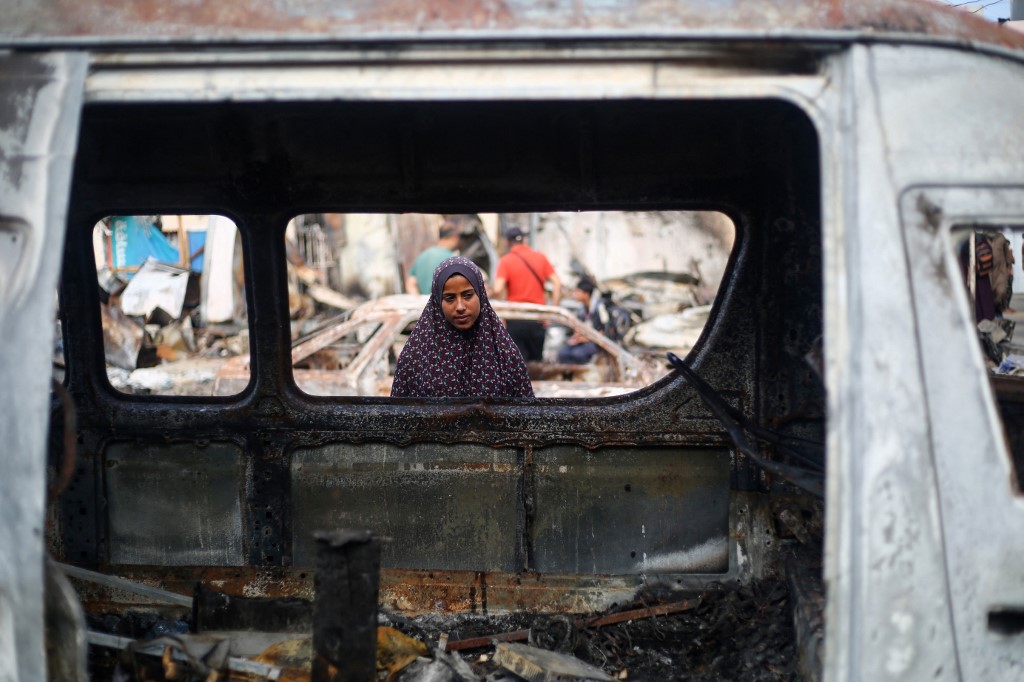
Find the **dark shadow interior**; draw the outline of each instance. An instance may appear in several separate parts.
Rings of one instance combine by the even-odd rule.
[[[61,294],[69,390],[79,408],[80,451],[76,479],[61,500],[60,550],[69,561],[89,566],[108,564],[291,567],[308,560],[308,533],[319,523],[364,523],[376,513],[352,497],[318,495],[309,466],[355,468],[393,447],[413,459],[444,448],[446,458],[466,463],[498,452],[511,482],[494,482],[510,509],[488,529],[475,483],[443,479],[442,490],[463,484],[469,503],[438,511],[448,519],[445,529],[418,528],[418,543],[384,551],[384,567],[567,573],[631,573],[629,534],[654,507],[630,503],[637,494],[680,501],[674,512],[692,517],[684,538],[666,528],[665,547],[727,536],[730,496],[737,491],[767,492],[780,486],[732,449],[726,433],[691,387],[676,374],[626,398],[500,403],[309,397],[292,384],[282,232],[288,219],[303,212],[431,212],[705,209],[726,212],[738,227],[732,263],[701,344],[688,360],[726,400],[760,425],[820,440],[824,431],[824,388],[807,359],[819,346],[822,329],[819,150],[815,130],[800,109],[779,100],[708,101],[207,103],[190,105],[90,105],[84,111],[73,183]],[[232,398],[163,398],[118,394],[106,381],[90,234],[96,220],[108,214],[215,213],[231,217],[243,231],[253,378],[248,390]],[[563,554],[572,538],[546,536],[537,529],[550,510],[537,508],[567,483],[550,477],[549,462],[578,462],[635,496],[577,512],[609,526],[610,538],[587,562]],[[667,486],[632,484],[647,456],[666,467]],[[216,550],[197,551],[190,533],[206,534],[204,515],[221,540]],[[420,484],[397,475],[373,483],[400,494]],[[724,572],[720,561],[712,567],[666,567],[666,571]],[[457,556],[457,549],[480,545],[478,563]],[[168,529],[168,514],[201,520]],[[407,495],[410,506],[432,497]]]

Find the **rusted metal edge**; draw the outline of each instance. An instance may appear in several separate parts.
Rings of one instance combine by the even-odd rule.
[[[258,40],[303,40],[308,41],[455,38],[489,38],[512,35],[546,37],[565,36],[740,33],[772,36],[780,33],[815,32],[847,33],[857,35],[915,34],[1020,46],[1020,38],[983,19],[920,0],[805,0],[799,4],[782,0],[738,0],[726,3],[649,0],[622,0],[600,3],[550,3],[539,0],[518,0],[496,3],[489,0],[450,0],[425,6],[400,0],[339,5],[323,0],[293,0],[284,4],[270,0],[226,0],[198,5],[190,0],[135,0],[128,2],[79,3],[68,0],[36,0],[10,9],[2,32],[10,40],[62,40],[79,45],[90,39],[131,41],[151,44],[163,42],[238,42]]]
[[[143,50],[152,57],[159,53],[154,50],[167,50],[168,54],[179,55],[184,50],[213,51],[247,49],[260,49],[267,53],[314,50],[326,44],[333,50],[346,48],[361,52],[385,46],[385,51],[406,50],[434,45],[455,46],[494,41],[500,41],[505,47],[501,52],[485,57],[474,55],[442,60],[447,63],[515,60],[514,48],[519,41],[527,47],[542,41],[548,48],[569,47],[578,43],[607,42],[612,43],[667,42],[699,48],[728,45],[735,48],[772,50],[789,47],[807,52],[830,53],[858,44],[908,45],[965,50],[1024,62],[1024,43],[1012,29],[999,29],[1007,34],[1005,39],[996,40],[928,33],[874,33],[869,30],[796,30],[785,33],[762,34],[747,32],[706,31],[585,34],[575,35],[555,31],[541,32],[527,37],[501,33],[464,36],[455,34],[434,36],[389,34],[312,42],[298,38],[291,40],[273,36],[200,42],[169,38],[150,42],[109,37],[91,38],[13,38],[0,35],[0,48],[46,50],[91,51],[94,67],[107,68],[121,55]],[[362,55],[345,61],[381,63],[382,58]],[[651,60],[659,57],[625,55],[624,59]],[[392,62],[398,65],[419,60],[403,58]],[[603,60],[617,60],[618,56],[613,53],[604,55]],[[429,55],[422,59],[433,62],[437,58]],[[283,58],[290,62],[296,61],[286,53]],[[337,59],[329,58],[326,63],[337,63]],[[177,64],[173,56],[168,65]],[[567,61],[579,58],[565,57]]]
[[[641,575],[576,575],[519,573],[515,574],[413,569],[382,569],[379,600],[381,607],[406,614],[435,612],[458,613],[497,613],[515,611],[557,612],[582,614],[605,610],[615,603],[629,603],[644,586],[646,580]],[[126,590],[122,584],[82,584],[78,592],[87,611],[94,613],[168,604],[167,594],[178,593],[172,608],[191,608],[192,600],[184,595],[200,583],[225,594],[252,597],[313,599],[313,570],[309,568],[140,566],[116,565],[103,567],[109,573],[116,573],[131,584],[146,583],[158,592],[153,596]],[[708,580],[721,580],[723,575],[705,576]]]

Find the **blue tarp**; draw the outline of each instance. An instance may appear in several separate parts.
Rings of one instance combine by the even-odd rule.
[[[177,248],[171,245],[150,216],[113,216],[110,220],[112,248],[112,267],[123,268],[141,266],[149,256],[166,264],[179,265],[180,259]],[[193,254],[205,244],[205,232],[189,232],[189,249]],[[201,254],[192,260],[191,269],[197,272],[202,272],[203,258]]]

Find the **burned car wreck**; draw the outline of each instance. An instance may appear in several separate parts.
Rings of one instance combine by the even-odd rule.
[[[710,3],[612,2],[591,6],[464,0],[414,12],[389,2],[328,12],[320,1],[223,3],[215,11],[181,0],[84,7],[48,0],[18,7],[0,33],[0,206],[4,402],[0,422],[10,453],[1,471],[0,679],[84,679],[87,659],[97,679],[501,679],[501,675],[595,679],[1016,679],[1024,663],[1023,507],[1012,452],[1021,450],[1019,396],[989,384],[950,240],[954,226],[1024,223],[1023,38],[1000,27],[916,0]],[[719,211],[735,224],[736,246],[698,342],[670,373],[622,395],[506,400],[391,399],[380,395],[318,396],[302,388],[289,323],[287,225],[301,214],[500,213],[602,211]],[[249,377],[225,395],[129,395],[111,386],[106,370],[93,228],[109,215],[221,215],[237,225],[244,262]],[[49,369],[55,286],[58,290],[65,377],[51,383]]]
[[[81,442],[75,478],[60,498],[60,541],[68,562],[187,595],[197,581],[238,597],[312,598],[317,554],[316,532],[340,528],[368,529],[380,536],[380,604],[399,613],[597,613],[646,601],[675,602],[715,584],[743,583],[771,574],[767,557],[787,543],[751,548],[748,539],[776,535],[774,487],[790,491],[787,506],[803,524],[821,516],[816,502],[732,448],[729,437],[689,383],[673,375],[640,388],[629,398],[511,404],[391,400],[381,397],[332,398],[310,395],[307,370],[292,369],[296,351],[273,315],[283,292],[270,282],[284,276],[280,232],[288,211],[332,200],[331,210],[362,210],[387,198],[387,210],[438,210],[466,202],[500,208],[510,202],[572,208],[564,192],[594,192],[565,182],[558,167],[534,159],[586,119],[595,140],[642,136],[590,171],[610,196],[589,206],[629,207],[642,186],[646,200],[674,206],[690,205],[678,188],[699,183],[711,195],[695,206],[742,203],[755,214],[740,227],[732,272],[703,346],[699,370],[721,398],[751,417],[751,401],[760,402],[785,433],[822,440],[822,382],[803,358],[821,332],[821,303],[816,297],[818,238],[791,241],[750,227],[780,212],[783,194],[770,158],[751,158],[752,142],[766,122],[789,129],[786,150],[797,140],[807,148],[787,182],[800,184],[801,215],[792,215],[793,231],[816,229],[817,208],[815,135],[798,109],[767,100],[727,117],[713,105],[678,102],[596,104],[524,102],[483,103],[355,103],[342,109],[321,103],[257,103],[227,108],[163,103],[139,118],[133,103],[84,108],[69,224],[81,223],[81,241],[69,232],[68,254],[85,247],[95,217],[158,201],[160,211],[175,211],[178,201],[228,215],[238,224],[245,244],[250,335],[249,377],[228,396],[186,402],[120,394],[107,388],[102,367],[67,358],[69,392],[75,399]],[[424,122],[419,146],[443,133],[449,163],[463,151],[474,158],[452,168],[457,177],[494,165],[480,154],[503,154],[503,177],[451,182],[430,168],[419,182],[437,185],[398,191],[392,181],[374,182],[356,169],[382,161],[378,147],[357,162],[347,141],[332,133],[340,113],[363,142],[391,140],[392,124],[413,131]],[[199,142],[161,150],[157,174],[174,173],[174,182],[106,177],[120,163],[110,145],[132,154],[177,131],[186,119],[191,130],[230,128],[223,181],[191,176],[213,170],[195,157]],[[645,151],[653,141],[690,148],[709,126],[729,126],[714,137],[738,140],[718,162],[721,179],[709,185],[675,165],[651,167]],[[294,125],[285,136],[290,162],[273,166],[275,176],[250,175],[247,158],[266,136],[259,130]],[[92,309],[89,260],[67,257],[62,308]],[[782,289],[763,280],[780,274],[749,265],[753,253],[772,260],[807,263],[797,272],[806,285]],[[88,611],[104,612],[126,608],[107,587],[83,587]],[[97,352],[95,332],[65,326],[65,345],[71,355]],[[119,414],[117,427],[90,430],[91,419],[107,422]],[[559,152],[559,163],[582,152],[574,142]],[[806,536],[813,564],[821,537]],[[799,657],[794,646],[786,669],[796,671]],[[764,178],[738,180],[761,166]],[[756,379],[764,371],[776,378],[769,385]],[[172,511],[187,497],[190,512]],[[767,307],[760,291],[779,297]],[[467,139],[466,119],[479,128]]]

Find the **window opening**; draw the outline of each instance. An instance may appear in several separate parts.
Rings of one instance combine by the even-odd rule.
[[[212,396],[218,371],[239,358],[238,379],[220,388],[220,394],[236,394],[248,384],[248,331],[240,233],[232,220],[219,215],[136,215],[107,217],[96,224],[92,235],[99,287],[107,377],[113,387],[122,392],[132,394]]]
[[[953,226],[952,237],[963,286],[977,334],[979,345],[997,402],[1015,472],[1016,486],[1020,491],[1021,473],[1024,469],[1024,334],[1024,269],[1024,224],[973,224]]]
[[[735,239],[735,228],[729,217],[717,212],[601,212],[581,212],[442,214],[302,214],[291,220],[286,231],[294,379],[300,389],[313,395],[389,396],[398,357],[423,307],[433,268],[446,254],[457,253],[474,260],[486,277],[489,297],[497,314],[510,329],[524,323],[541,329],[542,350],[526,362],[538,397],[603,397],[636,391],[668,373],[667,350],[684,357],[698,343],[724,275]],[[515,299],[509,273],[503,279],[499,264],[517,243],[513,229],[521,234],[521,244],[544,254],[557,278],[544,278],[544,308]],[[416,265],[422,254],[428,266]]]
[[[1024,378],[1024,339],[1015,339],[1016,323],[1024,318],[1024,295],[1014,292],[1014,284],[1019,290],[1024,284],[1024,275],[1014,277],[1015,272],[1022,273],[1017,256],[1022,254],[1021,250],[1023,225],[977,225],[955,225],[952,236],[963,285],[968,297],[968,302],[990,372],[996,375]]]

